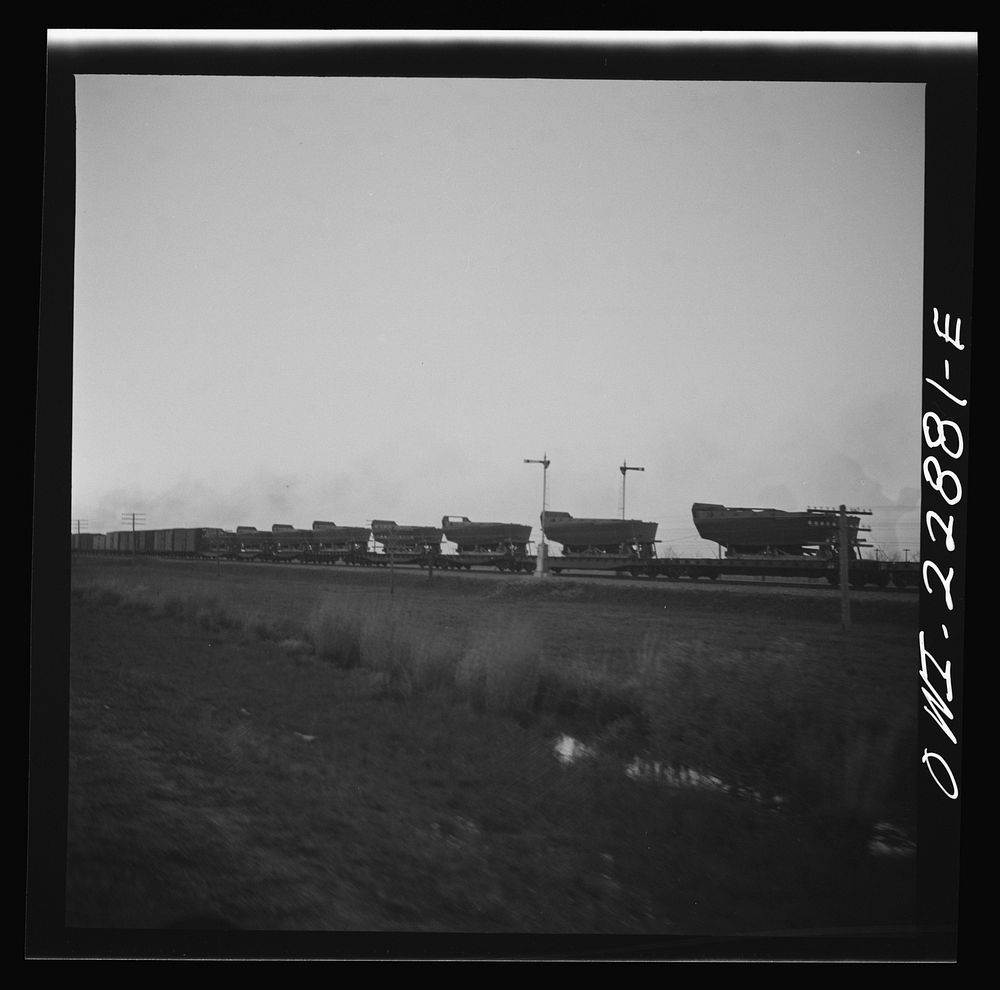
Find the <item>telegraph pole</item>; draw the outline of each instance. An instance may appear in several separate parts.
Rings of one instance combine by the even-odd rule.
[[[839,507],[839,568],[841,592],[841,602],[842,626],[845,631],[850,627],[849,567],[849,559],[848,532],[846,506],[842,504]]]
[[[87,528],[88,524],[88,520],[77,519],[75,520],[71,520],[76,530],[75,534],[78,538],[76,542],[76,549],[81,550],[83,549],[80,542],[79,537],[81,534],[81,528]]]
[[[372,533],[373,541],[372,548],[374,551],[374,545],[381,542],[389,561],[390,577],[390,595],[394,595],[394,554],[397,537],[398,524],[394,521],[380,524],[380,531],[381,539],[374,537],[374,528]],[[373,526],[377,520],[371,520],[369,524]],[[385,530],[384,536],[381,531],[383,526]]]
[[[542,459],[524,459],[524,463],[541,464],[543,469],[543,480],[542,509],[540,519],[541,540],[536,565],[536,576],[540,577],[547,573],[547,547],[545,539],[545,529],[544,524],[547,495],[547,471],[550,463],[545,453]]]
[[[626,516],[625,509],[626,475],[626,471],[644,471],[644,467],[628,466],[627,462],[623,462],[619,469],[622,475],[622,485],[621,508],[622,520],[624,521]]]
[[[397,524],[393,521],[390,534],[388,547],[389,553],[390,579],[390,596],[394,595],[394,551],[396,539],[396,534]]]
[[[85,528],[89,525],[87,520],[76,519],[72,521],[76,528],[77,544],[75,549],[82,551],[83,549],[79,539],[81,528]],[[71,564],[75,555],[71,553]],[[74,549],[71,540],[71,550]]]
[[[135,561],[137,548],[136,543],[136,528],[137,522],[140,526],[145,524],[145,513],[126,512],[122,514],[122,521],[127,522],[131,521],[132,547],[132,552],[133,562]]]

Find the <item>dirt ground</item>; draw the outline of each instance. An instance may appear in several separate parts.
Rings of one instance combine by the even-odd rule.
[[[687,804],[629,786],[621,773],[572,776],[553,757],[551,732],[423,699],[389,700],[359,674],[188,622],[92,605],[76,607],[72,640],[70,819],[67,902],[69,923],[86,929],[163,928],[178,920],[264,930],[686,934],[905,925],[909,909],[906,865],[833,854],[829,835],[790,837],[784,825],[745,809]],[[461,634],[485,624],[528,620],[550,662],[610,670],[645,643],[682,640],[749,652],[780,640],[794,641],[816,675],[841,697],[846,687],[876,717],[899,706],[900,684],[911,681],[917,597],[895,592],[854,593],[851,628],[842,629],[839,595],[828,587],[559,578],[360,569],[91,559],[74,562],[73,585],[102,584],[211,602],[235,616],[287,623],[291,635],[324,608],[400,608],[430,631]]]

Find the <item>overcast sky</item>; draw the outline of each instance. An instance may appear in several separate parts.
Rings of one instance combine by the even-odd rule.
[[[317,518],[355,526],[377,517],[426,526],[447,514],[539,525],[542,468],[522,461],[549,455],[548,507],[581,516],[619,516],[623,462],[645,468],[627,477],[627,515],[659,522],[660,553],[715,554],[690,521],[693,501],[791,509],[843,503],[873,509],[871,540],[889,552],[919,551],[924,129],[923,84],[428,78],[296,78],[86,75],[78,78],[72,505],[91,533],[123,528],[122,512],[144,512],[146,527],[310,525]]]

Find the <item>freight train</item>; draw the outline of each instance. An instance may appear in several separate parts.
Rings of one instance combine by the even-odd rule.
[[[268,530],[238,525],[235,531],[209,527],[71,535],[71,549],[76,552],[277,563],[286,562],[356,566],[414,565],[445,570],[468,570],[485,567],[512,573],[531,573],[539,569],[539,554],[532,552],[530,525],[519,523],[475,522],[464,516],[444,516],[440,526],[402,526],[391,520],[373,520],[369,526],[342,526],[330,521],[314,521],[309,530],[276,523]],[[808,510],[807,514],[789,514],[774,510],[727,509],[719,504],[695,503],[691,513],[701,536],[719,543],[720,557],[659,557],[656,552],[657,523],[638,520],[575,518],[567,512],[545,511],[540,518],[544,538],[542,564],[551,573],[614,573],[634,576],[717,580],[724,576],[826,579],[833,586],[840,582],[840,555],[830,510]],[[856,510],[852,510],[847,549],[850,586],[916,588],[920,580],[919,563],[863,559]],[[548,555],[548,539],[562,545],[561,555]],[[446,552],[441,541],[446,541],[455,548]]]

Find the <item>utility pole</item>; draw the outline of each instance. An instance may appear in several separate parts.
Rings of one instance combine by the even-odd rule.
[[[839,571],[841,594],[842,627],[846,631],[850,626],[849,568],[849,557],[850,549],[848,545],[848,532],[846,506],[842,503],[839,507],[839,536],[838,540],[839,556]]]
[[[87,520],[76,519],[72,521],[76,531],[75,534],[77,537],[75,549],[79,550],[83,549],[79,538],[81,534],[81,528],[87,528],[88,524]]]
[[[71,542],[71,550],[74,549],[82,551],[83,547],[79,538],[81,533],[81,528],[85,528],[89,525],[87,520],[76,519],[72,521],[76,528],[76,534],[77,538],[75,547],[72,546],[72,539]],[[74,555],[71,554],[71,563]]]
[[[541,540],[536,565],[536,576],[540,577],[547,573],[547,547],[545,539],[545,518],[547,494],[547,472],[550,462],[547,458],[546,452],[541,459],[524,459],[524,463],[541,464],[543,469],[543,480],[542,509],[540,519]]]
[[[145,525],[145,513],[126,512],[122,514],[122,521],[127,522],[131,521],[131,531],[132,553],[133,563],[135,563],[137,546],[136,545],[136,525]]]
[[[394,558],[397,539],[398,524],[394,521],[378,522],[379,536],[375,537],[375,528],[376,520],[371,520],[369,524],[373,527],[372,532],[373,546],[381,542],[385,553],[388,557],[390,573],[390,595],[394,595],[395,572],[394,567]]]
[[[396,538],[397,523],[393,522],[389,539],[389,544],[388,548],[389,552],[390,580],[390,596],[394,595],[394,553]]]
[[[626,471],[644,471],[644,467],[628,466],[627,462],[623,462],[619,469],[622,475],[621,515],[624,522],[626,516],[625,511]]]

